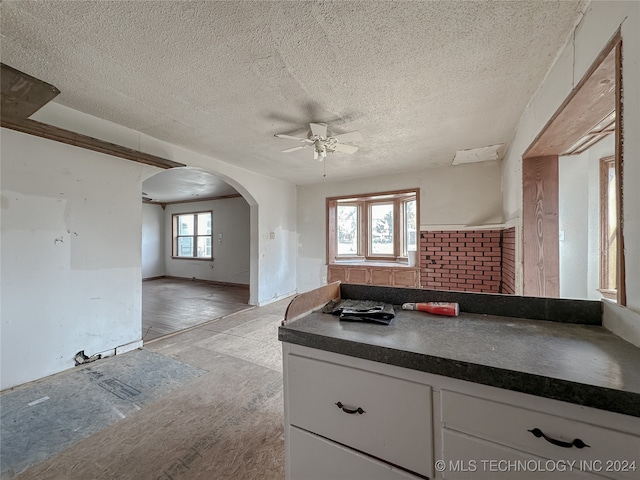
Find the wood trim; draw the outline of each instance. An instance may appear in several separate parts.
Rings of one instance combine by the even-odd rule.
[[[200,279],[193,277],[191,278],[166,275],[158,278],[188,280],[196,281],[214,285],[221,286],[226,286],[237,287],[241,288],[250,289],[250,285],[230,282],[223,282],[211,280],[204,279]]]
[[[159,205],[164,208],[167,204],[168,205],[191,203],[220,200],[225,199],[242,197],[242,194],[230,194],[228,195],[224,195],[212,197],[207,197],[194,199],[174,201],[164,202],[149,200],[143,200],[142,203]]]
[[[27,119],[22,120],[18,119],[8,119],[2,118],[1,123],[2,127],[43,138],[113,156],[153,166],[164,169],[187,166],[184,164],[169,160],[108,142],[64,129],[33,120]]]
[[[295,296],[289,304],[286,310],[284,319],[282,323],[283,326],[292,321],[303,316],[333,300],[334,301],[340,300],[340,282],[334,282],[299,295]]]
[[[357,194],[347,195],[328,197],[327,200],[336,200],[334,201],[349,199],[353,199],[355,203],[355,201],[369,200],[371,198],[369,197],[387,196],[407,194],[413,193],[418,191],[418,188],[409,189],[388,191],[378,192],[374,192],[363,194],[364,193]],[[382,201],[383,199],[379,199]]]
[[[623,151],[624,131],[622,92],[623,92],[622,59],[622,39],[618,31],[618,37],[616,43],[615,82],[616,86],[615,97],[616,118],[615,143],[615,151],[617,194],[618,256],[618,270],[617,287],[618,295],[617,300],[619,305],[626,306],[627,302],[626,293],[626,285],[624,229],[624,200],[623,196],[624,178],[624,158]]]
[[[579,112],[581,107],[588,103],[589,99],[602,97],[606,99],[606,95],[614,96],[615,85],[610,85],[605,88],[593,75],[602,67],[602,71],[613,66],[615,62],[614,56],[607,58],[621,41],[621,34],[619,29],[596,58],[586,73],[555,112],[526,150],[522,158],[530,158],[551,155],[561,155],[583,135],[591,129],[616,107],[613,104],[609,107],[602,106],[602,114],[598,113],[596,122],[592,122],[589,117],[583,113],[575,114],[571,112],[577,106]],[[567,122],[567,117],[576,116],[579,121],[574,125],[571,121]],[[604,65],[605,60],[613,65]],[[619,112],[617,112],[616,119],[620,119]]]
[[[599,237],[600,242],[599,247],[600,258],[599,279],[599,288],[610,292],[615,290],[611,289],[608,280],[611,259],[608,250],[609,237],[608,232],[609,220],[608,209],[609,211],[608,196],[608,176],[609,164],[613,162],[615,167],[615,156],[600,158],[599,171],[599,230],[600,228]],[[606,298],[612,298],[610,295]],[[603,254],[607,251],[607,255]],[[616,263],[618,257],[615,258]]]
[[[523,225],[530,227],[523,229],[523,273],[524,295],[542,297],[559,297],[559,242],[558,207],[558,155],[537,158],[531,158],[523,159]]]

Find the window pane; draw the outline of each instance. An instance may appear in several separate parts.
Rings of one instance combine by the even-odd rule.
[[[178,237],[178,257],[193,257],[193,237]]]
[[[194,235],[194,215],[178,215],[178,235]]]
[[[371,254],[394,254],[393,213],[393,204],[375,204],[371,206],[370,230],[371,236]]]
[[[205,237],[197,236],[197,257],[211,257],[211,237]]]
[[[338,222],[337,227],[338,247],[337,251],[338,255],[358,255],[358,207],[354,205],[337,205]]]
[[[417,251],[417,230],[416,207],[416,200],[404,202],[405,212],[404,211],[405,220],[405,251]]]
[[[202,213],[197,215],[198,227],[198,235],[211,235],[211,213]]]

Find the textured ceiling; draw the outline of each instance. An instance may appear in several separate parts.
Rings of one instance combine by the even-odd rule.
[[[583,1],[554,1],[458,2],[350,1],[334,2],[246,1],[124,2],[2,1],[2,62],[54,85],[62,91],[55,101],[70,107],[254,171],[298,184],[321,182],[324,165],[312,159],[310,148],[287,154],[280,151],[297,145],[295,141],[274,138],[274,133],[306,134],[309,122],[327,122],[332,135],[358,130],[365,136],[356,154],[332,153],[326,160],[327,178],[354,178],[451,164],[456,151],[508,143],[523,111],[579,17]]]

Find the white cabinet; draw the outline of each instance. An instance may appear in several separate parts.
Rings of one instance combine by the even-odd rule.
[[[586,422],[557,415],[547,402],[541,401],[526,408],[450,391],[444,389],[441,393],[442,403],[442,425],[445,431],[442,451],[446,458],[450,452],[456,452],[457,459],[463,460],[461,452],[470,452],[469,449],[455,448],[461,441],[445,432],[462,432],[474,438],[488,441],[477,443],[504,447],[531,454],[529,458],[550,459],[549,466],[554,468],[558,462],[575,471],[591,470],[610,478],[640,478],[640,466],[636,462],[637,469],[622,468],[622,462],[631,460],[640,461],[640,420],[635,418],[636,435],[615,430],[603,425],[598,425],[598,416],[595,412]],[[621,462],[616,472],[615,461]],[[538,468],[538,464],[532,463],[532,468]],[[596,460],[601,461],[601,468],[597,465]],[[634,423],[634,418],[630,416],[629,421]],[[531,408],[540,408],[545,411],[535,410]]]
[[[288,467],[289,478],[303,480],[401,480],[416,479],[416,477],[390,465],[318,436],[290,426],[287,431],[290,444],[290,463]]]
[[[431,390],[429,386],[375,373],[294,355],[288,355],[288,395],[289,403],[288,418],[290,424],[395,465],[428,476],[432,468],[432,443]]]
[[[350,480],[383,478],[486,479],[586,479],[609,478],[622,480],[640,478],[640,418],[629,416],[501,389],[315,349],[283,343],[287,480],[326,479]]]

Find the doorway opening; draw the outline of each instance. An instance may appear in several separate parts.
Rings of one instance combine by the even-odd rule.
[[[146,342],[250,308],[251,250],[251,207],[235,187],[212,173],[197,169],[185,167],[166,170],[150,177],[142,183],[142,339]]]
[[[561,184],[562,170],[580,157],[591,156],[595,159],[589,162],[595,166],[596,175],[600,173],[599,162],[604,147],[610,143],[616,197],[614,218],[607,221],[614,226],[610,230],[615,233],[615,259],[608,259],[608,266],[615,272],[617,289],[612,293],[608,287],[607,296],[614,295],[620,305],[626,305],[624,261],[623,249],[624,239],[620,220],[623,206],[621,197],[623,172],[622,141],[622,38],[618,31],[599,55],[589,70],[555,113],[523,155],[523,245],[523,295],[546,297],[575,296],[562,291],[563,283],[580,281],[582,275],[575,270],[568,274],[571,258],[562,256],[563,249],[574,254],[578,249],[561,245],[569,235],[572,241],[579,235],[579,228],[560,226],[559,217],[583,220],[577,214],[564,212],[565,205],[578,205],[580,201],[568,200],[568,189]],[[583,258],[573,259],[575,264],[602,273],[603,259],[602,243],[596,240],[590,254]],[[596,239],[603,227],[599,212],[602,207],[596,202]],[[574,176],[569,180],[585,193],[589,187]],[[591,286],[597,296],[605,289]],[[596,182],[595,195],[600,197],[599,182]],[[583,293],[577,297],[587,298]]]

